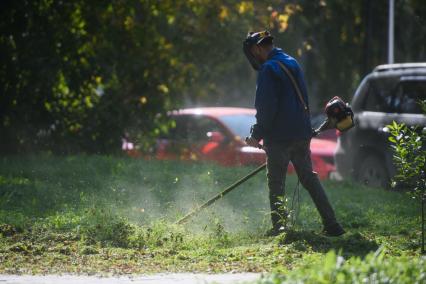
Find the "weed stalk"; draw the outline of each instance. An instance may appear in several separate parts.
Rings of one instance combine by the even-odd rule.
[[[425,199],[425,193],[423,189],[422,199],[421,197],[422,206],[421,204],[422,226],[422,246],[421,253],[424,254],[425,254],[425,217],[424,213]]]

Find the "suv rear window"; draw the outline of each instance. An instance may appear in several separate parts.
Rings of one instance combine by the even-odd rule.
[[[403,77],[396,81],[395,78],[383,78],[372,80],[370,83],[365,104],[365,110],[377,112],[396,113],[423,113],[418,103],[418,101],[426,99],[426,77],[423,76],[419,77]]]
[[[392,107],[394,112],[401,113],[410,113],[419,114],[423,112],[418,102],[426,99],[426,76],[424,80],[401,80],[400,84],[397,87],[392,98]]]

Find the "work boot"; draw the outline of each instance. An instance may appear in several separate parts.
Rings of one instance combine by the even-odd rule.
[[[336,222],[332,225],[324,227],[323,231],[321,232],[326,236],[331,237],[335,237],[340,236],[344,234],[345,234],[345,230],[342,228],[340,224]]]

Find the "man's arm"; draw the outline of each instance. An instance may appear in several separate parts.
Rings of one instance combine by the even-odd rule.
[[[271,132],[272,124],[276,114],[278,102],[276,81],[275,74],[273,68],[270,64],[265,64],[259,73],[256,92],[255,107],[257,111],[256,116],[257,123],[253,126],[251,136],[258,141],[264,138],[265,134]]]

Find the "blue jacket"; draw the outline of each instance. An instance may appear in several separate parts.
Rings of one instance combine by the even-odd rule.
[[[296,60],[283,52],[280,48],[274,48],[268,56],[268,60],[264,63],[259,71],[257,83],[255,103],[257,124],[252,128],[252,136],[258,140],[263,139],[265,143],[272,141],[277,142],[302,139],[307,139],[312,137],[312,131],[309,113],[305,111],[291,80],[276,61],[278,60],[284,64],[290,71],[297,82],[304,98],[305,103],[308,105],[308,99],[306,86],[302,72]]]

